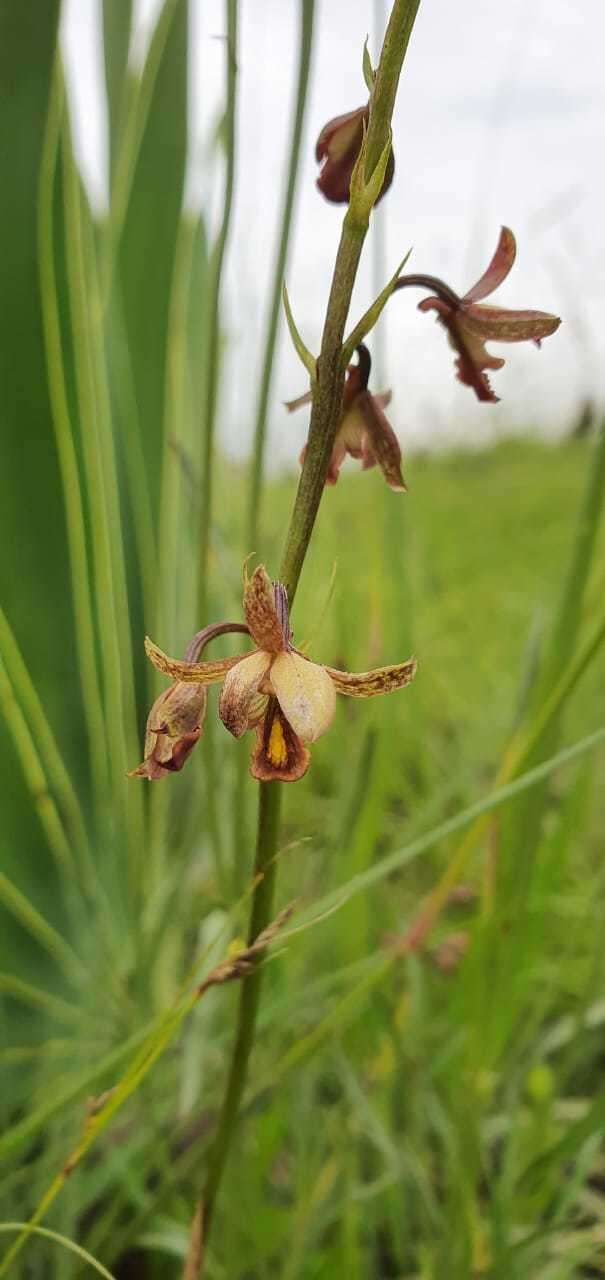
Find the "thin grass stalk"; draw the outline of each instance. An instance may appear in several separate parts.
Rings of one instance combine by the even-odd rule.
[[[82,237],[84,280],[89,300],[92,371],[97,412],[98,441],[97,446],[102,471],[100,477],[115,602],[115,627],[122,665],[120,674],[123,706],[124,742],[128,760],[136,760],[139,749],[139,738],[134,679],[134,665],[126,571],[119,482],[114,441],[111,399],[108,378],[104,320],[92,221],[82,217],[83,203],[81,191],[78,206]],[[145,827],[144,798],[141,788],[137,797],[131,796],[124,774],[116,780],[116,788],[125,791],[132,881],[132,888],[135,895],[145,852]]]
[[[113,278],[120,240],[128,208],[137,161],[144,134],[155,85],[173,19],[182,0],[164,0],[152,36],[141,76],[132,90],[124,95],[124,120],[118,131],[119,147],[112,177],[110,210],[104,241],[101,269],[101,293],[104,311],[109,304],[112,292]]]
[[[315,0],[301,0],[298,76],[289,152],[288,168],[275,266],[255,419],[253,448],[247,518],[246,551],[259,551],[259,526],[263,475],[264,471],[268,407],[273,371],[283,283],[292,226],[302,135],[306,109],[308,84],[312,50]],[[246,823],[247,763],[242,755],[236,766],[232,852],[235,892],[240,892],[244,880],[245,835]]]
[[[89,892],[99,886],[83,814],[77,794],[30,675],[5,615],[0,608],[0,660],[4,663],[8,677],[17,699],[20,703],[31,739],[36,746],[64,819],[67,839],[74,841],[81,857],[74,869],[77,875]]]
[[[108,724],[112,726],[108,739],[108,751],[114,783],[113,792],[130,838],[129,848],[143,854],[143,812],[141,794],[133,802],[125,777],[130,757],[135,758],[138,751],[132,671],[131,641],[129,631],[118,494],[107,387],[105,381],[103,331],[93,252],[90,241],[85,242],[81,187],[72,152],[68,124],[64,121],[64,172],[66,227],[69,244],[67,260],[77,391],[82,429],[81,434],[93,553],[96,613],[98,619]]]
[[[11,736],[34,807],[44,831],[49,848],[61,875],[61,881],[63,885],[77,877],[77,862],[50,788],[49,781],[34,740],[17,699],[3,662],[0,656],[0,709]]]
[[[219,379],[221,326],[220,319],[220,303],[224,258],[232,215],[235,168],[236,111],[238,31],[238,0],[226,0],[226,16],[227,28],[225,44],[227,93],[224,120],[225,154],[226,169],[221,224],[210,258],[208,292],[208,336],[205,357],[206,370],[205,403],[203,409],[203,438],[202,483],[200,498],[198,615],[201,620],[207,615],[211,517],[213,506],[213,471],[216,411]]]
[[[184,221],[180,225],[175,255],[168,324],[159,528],[159,599],[154,634],[162,635],[171,649],[182,645],[183,637],[178,635],[179,573],[179,508],[182,504],[182,466],[176,449],[181,443],[184,432],[186,373],[187,310],[195,226]],[[152,787],[150,824],[151,846],[146,894],[152,913],[162,905],[156,895],[160,892],[167,842],[167,826],[170,807],[170,793],[168,788]],[[195,628],[186,619],[187,634]]]
[[[99,434],[88,300],[86,293],[79,178],[72,156],[68,122],[64,120],[63,161],[65,216],[66,220],[68,287],[73,339],[76,385],[80,422],[87,498],[89,508],[94,568],[93,572],[96,612],[99,627],[104,693],[108,722],[113,728],[107,736],[107,748],[111,771],[114,777],[123,777],[128,766],[124,732],[121,671],[122,665],[117,626],[117,608],[112,567],[112,558],[106,519],[103,469],[99,446]]]
[[[96,655],[95,636],[82,490],[66,387],[53,246],[53,197],[64,103],[63,79],[59,59],[54,72],[41,164],[38,213],[38,250],[42,317],[44,332],[48,382],[58,461],[60,468],[66,521],[79,674],[87,732],[94,796],[99,804],[107,795],[108,781],[106,728]]]
[[[283,284],[291,232],[303,127],[305,115],[312,48],[315,0],[300,0],[300,28],[298,74],[294,113],[289,151],[288,171],[281,218],[279,241],[276,257],[270,306],[265,339],[263,360],[255,419],[253,452],[248,506],[246,551],[258,551],[259,523],[265,452],[268,403],[272,379]]]
[[[327,307],[311,413],[308,446],[287,533],[279,576],[292,605],[322,496],[340,412],[346,367],[342,345],[355,279],[369,220],[356,217],[351,204],[344,220]],[[209,1238],[216,1199],[233,1137],[247,1075],[248,1062],[254,1039],[263,972],[258,969],[241,989],[235,1042],[215,1140],[210,1153],[207,1177],[202,1197],[204,1249]],[[402,66],[420,0],[394,0],[378,66],[367,137],[366,182],[371,177],[389,142],[391,119]],[[248,936],[252,938],[266,926],[272,916],[280,819],[281,787],[276,783],[260,783],[255,873],[258,879],[253,897]]]
[[[112,382],[119,421],[126,425],[121,435],[125,474],[131,510],[142,601],[146,626],[150,631],[155,610],[156,588],[157,537],[147,476],[147,469],[142,444],[142,430],[128,338],[119,286],[116,280],[106,327],[106,343],[110,362],[113,361],[114,376]],[[147,673],[150,693],[153,681],[151,672]]]

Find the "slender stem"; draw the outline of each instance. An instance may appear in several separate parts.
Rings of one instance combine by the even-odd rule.
[[[220,298],[223,264],[232,212],[235,168],[235,118],[237,71],[237,30],[238,0],[226,0],[227,28],[226,42],[227,80],[227,98],[225,111],[226,169],[222,219],[216,243],[213,249],[210,262],[209,303],[209,336],[206,357],[206,400],[204,408],[203,476],[200,509],[199,542],[199,561],[200,575],[198,597],[198,616],[204,617],[207,609],[209,548],[213,495],[213,457],[220,358]]]
[[[350,207],[345,217],[327,307],[311,415],[308,446],[286,538],[279,578],[286,588],[291,606],[320,503],[341,408],[345,371],[342,343],[351,297],[368,224],[355,218]],[[207,1180],[202,1199],[204,1248],[208,1240],[218,1191],[232,1141],[247,1074],[248,1061],[253,1044],[262,978],[262,968],[256,969],[241,987],[236,1038],[216,1135],[210,1154]],[[420,0],[394,0],[376,78],[368,131],[366,173],[372,173],[390,137],[390,124],[401,67]],[[252,941],[270,921],[273,906],[282,788],[273,782],[260,784],[255,873],[259,878],[252,897],[249,937]]]
[[[313,32],[314,0],[300,0],[300,44],[298,78],[295,109],[289,153],[289,167],[282,214],[280,240],[275,265],[271,303],[266,335],[264,356],[256,415],[247,530],[247,551],[257,549],[259,515],[265,444],[268,402],[271,383],[283,284],[291,227],[303,125],[307,96]]]
[[[208,1239],[217,1194],[229,1150],[246,1078],[248,1062],[253,1043],[262,981],[262,968],[257,967],[241,986],[240,990],[236,1040],[233,1048],[230,1071],[219,1118],[217,1131],[209,1159],[209,1170],[202,1201],[205,1245]],[[254,940],[270,920],[272,914],[276,872],[276,859],[281,803],[281,786],[277,783],[260,783],[256,855],[254,873],[259,878],[253,896],[248,935],[248,944]]]

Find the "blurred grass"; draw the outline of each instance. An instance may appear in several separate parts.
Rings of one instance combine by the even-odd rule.
[[[407,692],[359,706],[342,699],[332,731],[314,746],[311,771],[286,792],[279,903],[299,900],[298,915],[271,956],[250,1085],[207,1267],[208,1277],[490,1277],[555,1279],[605,1274],[604,966],[598,924],[605,902],[602,849],[605,700],[603,681],[603,441],[570,440],[553,448],[517,439],[487,452],[409,458],[405,499],[387,492],[378,475],[347,474],[326,494],[293,618],[296,638],[317,660],[358,670],[417,653],[419,674]],[[1,384],[5,431],[1,485],[0,743],[4,797],[0,834],[1,1228],[33,1213],[86,1129],[86,1097],[117,1085],[88,1151],[43,1221],[56,1237],[32,1236],[8,1274],[30,1278],[80,1275],[83,1262],[60,1243],[72,1240],[121,1278],[178,1275],[223,1085],[237,993],[226,987],[197,1005],[189,987],[245,928],[244,902],[229,897],[252,863],[254,784],[242,781],[249,742],[235,744],[213,724],[211,775],[202,749],[168,785],[127,784],[123,770],[136,764],[152,680],[143,663],[142,635],[181,652],[197,626],[199,491],[209,440],[209,362],[219,331],[209,323],[208,282],[217,258],[202,217],[184,211],[187,4],[163,5],[141,73],[127,65],[132,6],[105,1],[103,9],[113,183],[108,214],[93,216],[75,165],[55,55],[57,6],[47,5],[35,31],[14,5],[0,8],[0,123],[6,199],[0,205],[3,238]],[[254,469],[212,459],[213,519],[207,592],[218,617],[238,617],[242,550],[261,467],[263,431]],[[276,564],[296,482],[293,475],[270,480],[263,493],[263,541],[270,570]],[[410,947],[410,930],[460,863],[466,894],[439,902],[429,935]],[[482,803],[504,781],[512,790],[485,819]],[[521,792],[526,771],[544,766],[539,783]],[[263,370],[259,414],[270,382],[270,359]],[[275,297],[275,272],[258,289]]]

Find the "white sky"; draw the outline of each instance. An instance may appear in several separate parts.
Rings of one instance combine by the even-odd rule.
[[[453,353],[429,316],[416,313],[413,291],[394,299],[371,342],[395,394],[389,415],[404,447],[488,440],[499,432],[534,427],[548,434],[566,429],[583,396],[605,399],[605,340],[599,314],[605,290],[605,78],[603,71],[605,8],[601,0],[476,0],[421,0],[394,116],[395,182],[375,215],[384,236],[383,284],[410,245],[414,248],[408,269],[440,275],[462,293],[485,268],[503,222],[513,227],[518,241],[518,262],[494,300],[507,305],[553,311],[563,316],[563,327],[537,351],[532,345],[494,348],[508,363],[492,380],[500,405],[481,405],[453,377]],[[298,28],[298,0],[241,0],[237,191],[225,282],[225,316],[230,341],[223,381],[220,420],[224,447],[242,454],[249,443],[267,297],[295,83]],[[314,141],[324,122],[364,101],[360,54],[367,33],[375,53],[377,24],[385,0],[318,0],[312,73],[296,216],[286,277],[293,309],[306,343],[316,351],[343,211],[315,191]],[[76,138],[86,179],[98,202],[104,200],[106,151],[98,0],[67,0],[64,15],[64,44],[75,109]],[[224,5],[217,0],[192,0],[190,201],[199,205],[217,194],[217,172],[209,191],[207,142],[223,101]],[[305,412],[288,418],[280,403],[305,389],[305,377],[282,326],[271,401],[270,442],[274,460],[293,459],[306,436]],[[356,319],[376,291],[377,254],[369,243],[353,298],[352,319]],[[135,54],[141,55],[157,0],[139,0]]]

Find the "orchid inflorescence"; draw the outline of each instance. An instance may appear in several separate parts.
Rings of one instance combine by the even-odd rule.
[[[260,566],[244,584],[244,623],[219,623],[205,628],[193,638],[182,661],[168,657],[148,638],[146,652],[155,667],[175,682],[157,698],[148,716],[143,762],[130,774],[155,781],[181,769],[201,735],[207,704],[207,685],[222,683],[218,714],[227,730],[238,739],[247,729],[256,732],[249,772],[260,781],[293,781],[302,777],[310,764],[308,746],[327,730],[333,718],[337,693],[363,698],[406,686],[416,673],[415,659],[363,673],[349,673],[312,662],[292,642],[286,589]],[[418,304],[420,312],[434,311],[456,353],[457,378],[482,401],[496,402],[486,371],[501,369],[505,360],[489,354],[486,341],[539,343],[559,327],[560,318],[538,310],[516,311],[483,303],[508,276],[516,256],[516,241],[510,228],[502,227],[495,253],[481,278],[461,297],[437,277],[421,274],[396,275],[365,315],[344,350],[342,402],[324,482],[334,485],[347,454],[360,461],[364,471],[377,465],[392,491],[405,491],[399,442],[384,412],[391,399],[391,392],[370,393],[371,354],[363,340],[394,293],[410,287],[426,289],[429,295]],[[364,184],[363,168],[374,81],[372,71],[365,66],[370,102],[325,124],[316,143],[316,158],[322,167],[316,186],[333,203],[359,204],[360,217],[367,220],[368,200],[375,205],[391,187],[394,171],[392,148],[384,153],[377,173]],[[211,662],[197,660],[208,641],[228,632],[248,633],[256,647],[248,653]],[[311,377],[311,389],[285,405],[290,412],[313,401],[318,366],[297,332],[285,294],[286,314],[296,348]],[[302,466],[307,452],[306,444],[299,458]],[[348,362],[354,352],[357,363]]]

